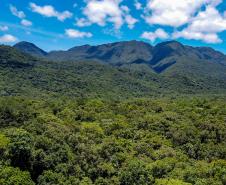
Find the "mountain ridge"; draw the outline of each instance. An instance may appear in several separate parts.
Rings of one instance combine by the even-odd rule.
[[[95,46],[88,45],[76,46],[71,48],[67,50],[54,51],[46,52],[39,48],[35,45],[31,43],[21,42],[13,46],[23,52],[24,52],[34,56],[44,58],[48,60],[67,61],[97,61],[102,63],[106,63],[111,65],[118,66],[136,64],[146,64],[153,70],[157,73],[162,73],[173,65],[179,62],[178,57],[186,57],[193,60],[202,60],[219,63],[226,66],[226,55],[209,47],[195,47],[184,45],[177,41],[169,41],[163,42],[153,46],[148,43],[141,41],[131,40],[133,41],[126,41],[103,44]]]
[[[43,51],[48,54],[48,53],[60,51],[69,51],[75,49],[73,48],[86,47],[84,46],[91,47],[97,47],[105,45],[114,45],[120,43],[143,43],[152,47],[155,47],[159,45],[170,43],[178,43],[180,45],[189,47],[197,49],[202,49],[211,50],[215,52],[220,53],[223,55],[226,55],[222,52],[211,47],[205,46],[195,46],[185,45],[175,40],[171,40],[158,43],[155,45],[154,46],[147,42],[142,41],[138,40],[127,40],[129,41],[125,41],[111,42],[102,44],[94,45],[86,44],[82,45],[74,46],[68,49],[64,50],[54,50],[46,51],[42,49],[35,44],[27,41],[20,41],[12,46],[20,50],[22,48],[18,47],[17,48],[18,44],[26,44],[30,45],[30,44],[36,47],[37,48],[41,49]]]
[[[169,95],[196,94],[205,93],[209,94],[214,93],[222,93],[226,92],[226,66],[218,62],[193,59],[193,56],[189,57],[173,52],[171,46],[169,52],[166,48],[166,56],[158,62],[154,64],[146,63],[143,61],[137,61],[120,65],[90,60],[86,61],[82,60],[76,62],[72,61],[65,62],[33,57],[13,47],[7,46],[0,46],[0,94],[6,96],[16,95],[35,96],[45,96],[49,94],[53,96],[64,95],[64,96],[83,97],[119,98],[136,97],[164,96]],[[159,46],[169,48],[168,43]]]

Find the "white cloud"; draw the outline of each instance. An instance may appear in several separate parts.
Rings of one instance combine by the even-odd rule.
[[[127,23],[129,28],[132,29],[134,28],[134,26],[138,21],[138,20],[134,18],[130,15],[126,15],[125,18],[126,23]]]
[[[21,25],[26,26],[31,26],[32,24],[32,22],[24,18],[26,17],[26,16],[24,12],[22,11],[18,11],[16,7],[11,5],[10,4],[10,9],[11,13],[21,19]]]
[[[76,24],[74,25],[81,27],[90,26],[91,25],[91,21],[90,23],[87,19],[83,18],[79,18],[81,19],[76,19]]]
[[[174,27],[178,27],[183,25],[189,22],[192,17],[193,16],[194,16],[197,11],[199,11],[202,6],[208,5],[215,6],[222,2],[220,1],[222,0],[169,0],[148,0],[146,11],[149,13],[146,13],[145,18],[146,22],[150,24],[154,24],[165,25]]]
[[[141,10],[142,8],[142,4],[137,0],[135,0],[134,7],[135,5],[136,10]]]
[[[223,41],[218,37],[219,36],[215,33],[208,33],[196,32],[192,32],[188,30],[184,29],[186,30],[180,31],[182,32],[177,32],[173,33],[173,38],[183,38],[188,39],[199,40],[203,41],[207,43],[219,43]]]
[[[91,23],[95,23],[101,26],[103,26],[107,23],[105,22],[108,21],[114,24],[116,28],[120,28],[122,26],[123,22],[122,16],[122,12],[120,9],[119,5],[120,1],[116,0],[104,0],[100,1],[94,0],[90,0],[92,1],[88,1],[87,5],[84,10],[83,12],[84,14]]]
[[[134,26],[134,25],[137,21],[129,14],[130,9],[126,6],[120,6],[121,1],[123,0],[86,0],[85,2],[87,3],[83,10],[83,14],[86,18],[78,19],[77,25],[84,26],[90,25],[93,24],[97,24],[100,26],[105,26],[107,22],[108,23],[112,23],[114,25],[115,29],[120,29],[124,23],[127,23],[130,28]]]
[[[126,13],[129,13],[130,11],[129,7],[124,5],[123,5],[119,7],[122,8],[120,9]]]
[[[30,3],[30,7],[32,10],[32,11],[40,14],[46,17],[56,17],[58,20],[63,21],[68,18],[71,18],[73,14],[71,12],[67,11],[60,12],[56,11],[54,7],[49,5],[41,6],[39,6],[34,3]]]
[[[23,11],[18,11],[16,7],[11,5],[10,6],[10,10],[13,15],[18,17],[18,18],[22,19],[26,17]]]
[[[22,26],[23,25],[24,26],[31,26],[32,24],[32,22],[28,20],[24,19],[21,21]]]
[[[211,6],[208,6],[205,11],[203,11],[199,12],[197,16],[193,18],[188,28],[193,31],[200,32],[215,32],[213,33],[220,32],[226,30],[226,19],[223,18],[223,16],[221,16],[217,9]]]
[[[82,38],[87,37],[88,38],[92,37],[92,33],[88,32],[82,32],[78,30],[72,29],[66,29],[65,32],[66,35],[71,38]]]
[[[199,12],[195,17],[191,19],[191,21],[186,28],[181,31],[178,31],[172,34],[174,38],[179,38],[181,37],[187,39],[201,40],[207,43],[218,43],[222,42],[222,41],[217,34],[221,32],[226,30],[226,19],[220,14],[216,8],[210,5],[206,7],[206,10]]]
[[[115,37],[119,39],[122,39],[123,35],[122,31],[118,29],[110,28],[105,28],[101,31],[105,34],[108,35]]]
[[[5,43],[13,42],[17,41],[17,38],[12,35],[8,34],[4,34],[6,35],[0,36],[0,42]]]
[[[141,38],[148,40],[151,40],[149,41],[153,42],[157,39],[159,38],[160,39],[165,39],[169,38],[169,37],[168,33],[163,30],[163,29],[160,28],[158,29],[154,32],[144,32],[141,36]]]
[[[0,31],[8,31],[9,27],[8,29],[8,26],[0,26]]]

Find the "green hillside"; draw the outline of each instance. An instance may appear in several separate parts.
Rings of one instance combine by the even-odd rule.
[[[173,50],[174,47],[178,47],[178,43],[166,43],[157,47],[155,57],[152,64],[139,60],[118,65],[97,61],[58,61],[33,57],[10,46],[0,46],[0,185],[161,185],[226,185],[226,67],[223,60],[215,55],[214,61],[201,58],[199,60],[192,54],[188,56],[181,55],[182,50]],[[28,51],[38,51],[32,49]]]
[[[92,97],[116,99],[120,99],[138,97],[147,97],[173,95],[200,94],[209,94],[224,93],[226,89],[226,67],[220,64],[216,64],[210,62],[206,64],[201,61],[197,65],[197,61],[193,62],[192,59],[185,59],[181,58],[174,66],[159,74],[154,71],[144,64],[135,64],[118,66],[114,66],[97,62],[66,62],[48,61],[34,58],[28,55],[22,53],[12,47],[0,46],[0,94],[3,96],[28,96],[32,97],[65,96],[69,96],[74,98],[79,97]]]

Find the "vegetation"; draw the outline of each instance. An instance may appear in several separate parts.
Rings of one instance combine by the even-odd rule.
[[[120,101],[109,101],[98,99],[80,99],[72,101],[64,98],[45,101],[26,98],[10,97],[0,98],[0,184],[14,185],[39,184],[37,185],[56,184],[68,185],[73,184],[113,184],[128,185],[132,184],[177,185],[226,185],[226,104],[224,99],[209,98],[171,99],[139,99]]]
[[[37,59],[8,46],[0,46],[0,185],[141,185],[226,185],[226,79],[225,66],[221,64],[205,63],[182,57],[179,62],[160,74],[153,72],[147,64],[133,64],[116,66],[95,62],[54,62]],[[163,60],[155,69],[162,70],[168,61]]]
[[[137,97],[141,98],[148,97],[159,97],[171,95],[175,97],[183,95],[212,94],[226,94],[226,69],[223,65],[219,67],[219,64],[213,65],[201,62],[197,66],[195,62],[182,60],[178,66],[174,66],[168,71],[162,74],[155,73],[146,65],[140,64],[136,64],[118,67],[96,62],[71,62],[43,61],[22,53],[11,47],[5,46],[0,46],[0,96],[19,96],[43,98],[55,97],[59,97],[63,96],[77,98],[100,98],[120,100]]]

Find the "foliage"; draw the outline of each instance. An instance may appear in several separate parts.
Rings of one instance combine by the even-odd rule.
[[[18,168],[8,167],[7,167],[3,166],[5,167],[0,167],[0,184],[9,185],[32,185],[36,184],[31,180],[29,173],[30,172],[24,172],[20,170]]]
[[[196,98],[158,99],[133,99],[121,101],[110,101],[98,99],[81,99],[75,100],[64,98],[42,100],[16,97],[1,97],[0,102],[0,116],[1,120],[0,139],[0,184],[13,185],[36,184],[41,185],[48,184],[77,185],[84,184],[107,185],[148,184],[159,185],[166,184],[191,185],[225,185],[226,181],[226,129],[225,125],[226,115],[226,102],[224,98],[210,98],[200,97]]]
[[[157,97],[168,96],[176,97],[180,95],[215,94],[225,94],[226,90],[226,66],[216,63],[204,61],[198,61],[191,58],[175,58],[179,61],[173,67],[169,67],[163,74],[159,74],[153,71],[149,65],[141,64],[118,65],[114,66],[98,62],[88,61],[71,62],[47,61],[35,58],[20,52],[14,48],[7,46],[0,46],[0,96],[18,96],[42,98],[56,97],[60,97],[64,96],[78,99],[81,98],[101,98],[119,100],[131,98]],[[173,59],[168,58],[169,62]]]

